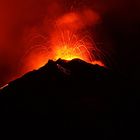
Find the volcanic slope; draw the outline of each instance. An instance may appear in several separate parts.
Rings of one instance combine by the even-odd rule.
[[[131,136],[133,130],[135,133],[136,123],[136,118],[138,111],[137,101],[138,99],[134,91],[128,82],[118,74],[106,68],[102,67],[98,65],[93,65],[85,62],[79,59],[75,59],[70,61],[60,60],[54,61],[50,60],[46,65],[38,70],[33,71],[28,73],[22,77],[12,82],[6,87],[0,91],[0,104],[1,118],[2,116],[5,123],[10,123],[14,122],[14,126],[18,122],[29,122],[28,124],[35,122],[39,124],[43,124],[47,127],[56,128],[93,128],[96,135],[98,134],[102,134],[107,137],[107,136],[112,137],[114,136],[119,137],[121,134],[129,136],[129,131]]]

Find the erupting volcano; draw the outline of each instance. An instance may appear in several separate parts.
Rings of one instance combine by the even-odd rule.
[[[99,64],[103,65],[103,64],[100,59],[99,59],[101,54],[100,51],[102,51],[98,49],[93,39],[91,39],[90,35],[86,33],[86,29],[89,23],[98,20],[98,17],[93,11],[89,10],[84,10],[82,14],[74,12],[73,13],[69,13],[59,18],[56,22],[56,26],[54,31],[51,36],[51,49],[52,47],[54,54],[54,58],[52,58],[56,60],[60,58],[62,59],[69,60],[71,60],[77,58],[78,58],[90,63],[94,63],[98,62],[97,59],[97,58],[100,60],[99,63]],[[83,16],[85,15],[87,19],[86,18],[84,22]]]
[[[101,66],[105,66],[104,62],[103,53],[101,49],[99,49],[94,40],[92,36],[88,31],[88,27],[92,26],[97,23],[98,23],[100,19],[99,15],[90,9],[83,9],[81,13],[79,12],[69,12],[59,17],[53,21],[52,28],[49,32],[47,36],[39,34],[40,35],[34,36],[33,35],[33,44],[35,45],[30,45],[27,49],[28,54],[24,56],[28,59],[24,62],[28,64],[29,65],[24,67],[27,68],[26,72],[30,71],[34,69],[38,69],[46,64],[48,60],[53,60],[55,61],[59,59],[70,60],[75,59],[77,58],[93,64],[97,64]],[[34,43],[38,39],[42,40],[41,42],[37,42],[37,44]]]
[[[91,130],[91,139],[98,140],[116,140],[127,139],[136,140],[140,138],[135,138],[136,134],[139,134],[140,107],[139,90],[138,91],[140,78],[139,77],[140,71],[138,67],[140,54],[139,45],[139,28],[140,22],[137,18],[140,16],[139,11],[139,4],[134,3],[139,0],[104,0],[0,0],[0,124],[3,131],[4,129],[8,136],[18,135],[25,136],[27,131],[33,136],[41,130],[41,137],[43,131],[48,140],[50,135],[58,137],[53,139],[62,139],[71,136],[71,139],[76,138],[73,132],[78,133],[78,139],[83,139],[88,140],[87,135],[83,137],[88,128]],[[64,132],[69,133],[65,137]],[[80,129],[80,134],[76,131]],[[58,135],[59,130],[61,131]]]
[[[70,31],[62,31],[57,35],[55,35],[55,37],[53,41],[52,48],[54,48],[54,55],[53,59],[56,60],[60,58],[62,59],[69,60],[75,59],[77,58],[85,61],[90,63],[102,65],[101,66],[105,65],[100,61],[97,61],[96,55],[99,58],[100,58],[100,52],[97,48],[95,44],[91,40],[89,36],[79,37],[79,36],[75,34],[70,32]],[[95,55],[93,55],[94,53]]]

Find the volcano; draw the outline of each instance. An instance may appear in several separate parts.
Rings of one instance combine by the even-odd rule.
[[[94,128],[95,135],[101,134],[107,138],[110,137],[119,137],[122,133],[125,137],[128,132],[133,130],[136,125],[134,121],[137,118],[133,117],[130,117],[131,115],[136,116],[136,99],[134,91],[128,82],[118,74],[107,68],[98,65],[94,65],[86,62],[79,59],[74,59],[70,61],[60,59],[56,61],[49,60],[47,64],[38,70],[35,70],[26,74],[22,77],[12,82],[6,87],[0,91],[0,107],[3,120],[6,123],[4,124],[14,122],[14,124],[22,120],[22,122],[30,124],[31,122],[45,125],[46,127],[53,128]]]

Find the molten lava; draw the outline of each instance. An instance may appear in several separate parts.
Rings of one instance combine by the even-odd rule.
[[[35,46],[33,51],[29,52],[29,55],[27,52],[27,61],[26,68],[24,71],[24,73],[34,69],[37,69],[45,65],[49,59],[56,61],[57,60],[60,58],[66,60],[70,60],[75,59],[77,58],[93,64],[97,64],[101,66],[105,66],[103,63],[101,55],[101,51],[99,50],[94,42],[90,37],[89,35],[83,35],[78,32],[74,32],[67,30],[62,30],[58,29],[60,30],[55,30],[55,32],[53,32],[49,44],[46,40],[46,43],[39,45],[37,45]]]
[[[95,43],[92,42],[89,36],[86,36],[82,37],[75,33],[73,33],[69,31],[61,31],[58,35],[58,30],[56,34],[55,33],[52,39],[52,48],[54,48],[53,53],[54,51],[54,55],[52,59],[56,60],[60,58],[63,59],[67,60],[71,60],[77,58],[78,58],[87,62],[94,64],[99,64],[100,66],[104,66],[100,59],[99,62],[96,57],[96,56],[100,55],[99,52],[99,51],[96,46]],[[97,55],[92,55],[94,54],[91,52],[93,52]]]
[[[90,46],[86,46],[89,45],[85,43],[88,43],[83,39],[85,38],[77,38],[79,37],[75,34],[74,34],[69,31],[63,31],[59,34],[54,36],[52,41],[53,41],[52,45],[54,49],[55,55],[54,53],[54,58],[52,59],[56,59],[54,60],[61,58],[67,60],[71,60],[75,58],[77,58],[87,61],[92,61],[92,58],[89,51],[90,51]]]
[[[71,60],[75,58],[81,58],[82,57],[80,53],[79,55],[79,51],[78,53],[75,53],[76,50],[66,45],[64,46],[62,46],[61,49],[56,50],[56,59],[62,58],[63,59],[67,60]]]
[[[43,35],[35,35],[32,40],[30,49],[28,49],[27,54],[28,56],[25,55],[26,59],[27,59],[27,63],[25,67],[24,73],[34,69],[37,69],[41,67],[46,64],[49,59],[51,59],[55,61],[59,59],[60,58],[66,60],[71,60],[77,58],[93,64],[97,64],[101,66],[104,66],[103,61],[104,63],[101,50],[97,47],[94,41],[91,37],[87,31],[87,27],[88,27],[95,24],[99,22],[99,16],[93,11],[89,9],[88,10],[84,10],[80,12],[69,12],[56,19],[47,37]],[[34,43],[37,42],[36,44]],[[31,45],[34,44],[36,45]]]
[[[101,66],[105,66],[104,65],[101,61],[97,61],[96,59],[96,61],[92,61],[92,57],[85,46],[83,49],[83,50],[78,47],[77,48],[73,48],[66,45],[61,47],[59,48],[61,49],[56,50],[56,55],[55,60],[56,60],[60,58],[66,60],[70,60],[75,59],[77,58],[93,64],[97,64]]]

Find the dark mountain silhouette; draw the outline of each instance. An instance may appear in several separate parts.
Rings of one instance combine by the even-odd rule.
[[[11,124],[15,125],[19,123],[21,126],[27,124],[33,128],[36,124],[42,124],[53,131],[57,128],[59,129],[62,128],[90,128],[94,129],[94,136],[96,135],[99,137],[108,138],[119,139],[127,137],[136,137],[136,128],[138,119],[138,99],[135,91],[132,85],[118,74],[106,68],[102,67],[98,65],[94,65],[90,64],[78,59],[75,59],[71,61],[67,61],[59,59],[58,61],[50,61],[43,67],[38,70],[30,72],[22,77],[12,82],[0,92],[0,101],[1,117],[5,125],[6,124]]]

